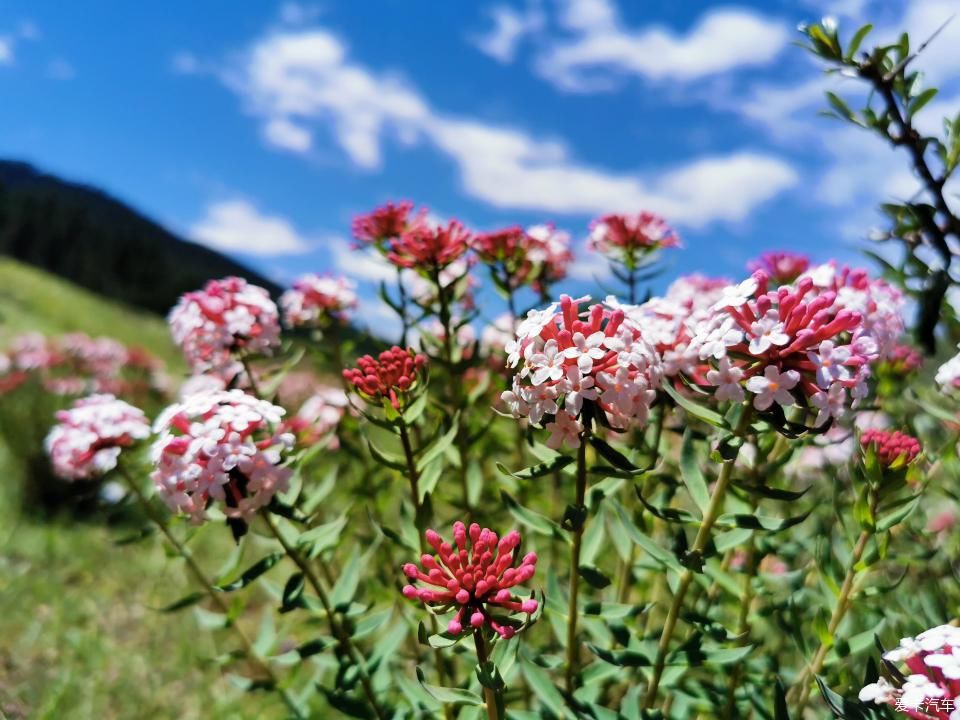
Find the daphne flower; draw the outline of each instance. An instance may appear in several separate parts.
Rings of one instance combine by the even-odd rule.
[[[729,359],[725,357],[720,360],[718,368],[709,370],[706,375],[707,382],[717,387],[715,397],[722,402],[727,401],[738,402],[744,400],[744,391],[740,383],[743,376],[743,370],[731,364]]]
[[[101,394],[87,397],[76,401],[70,409],[59,411],[56,415],[57,422],[50,431],[45,440],[45,448],[51,459],[54,471],[59,477],[69,480],[87,479],[101,476],[115,468],[122,450],[149,436],[151,427],[143,412],[111,395]]]
[[[283,309],[284,321],[288,327],[323,327],[332,323],[346,323],[347,312],[357,306],[356,285],[348,278],[307,274],[294,281],[292,288],[283,293],[279,302]]]
[[[426,357],[416,353],[411,349],[405,349],[396,346],[380,353],[377,358],[367,355],[357,359],[357,367],[343,370],[343,378],[353,386],[357,393],[367,401],[377,403],[388,403],[394,410],[401,411],[408,403],[411,395],[422,386],[424,370],[426,365]]]
[[[884,659],[891,663],[904,664],[906,679],[900,687],[896,687],[883,678],[864,687],[859,694],[860,701],[889,705],[913,718],[924,719],[955,720],[960,713],[960,694],[957,681],[960,677],[960,629],[947,624],[923,632],[915,638],[903,638],[898,647],[884,654]]]
[[[545,428],[550,434],[546,442],[547,447],[558,449],[565,445],[572,448],[577,448],[581,445],[580,435],[583,430],[583,425],[572,415],[567,412],[558,412],[555,417],[554,421],[546,424]]]
[[[514,588],[529,581],[534,574],[537,561],[536,553],[527,553],[516,566],[521,535],[513,530],[500,539],[493,531],[474,523],[468,528],[460,521],[453,524],[454,545],[444,542],[434,530],[428,529],[424,537],[436,553],[421,555],[419,567],[411,562],[403,566],[403,573],[414,583],[404,586],[402,593],[407,599],[421,601],[438,613],[457,611],[447,626],[447,633],[458,636],[488,627],[505,639],[509,639],[526,626],[526,620],[515,618],[519,615],[531,616],[540,606],[533,598],[524,599],[514,594]]]
[[[434,274],[447,267],[462,257],[468,251],[468,242],[471,235],[460,222],[453,220],[444,226],[432,226],[424,222],[412,226],[399,236],[390,240],[386,252],[386,258],[399,267],[413,269],[424,275]]]
[[[360,243],[381,246],[387,241],[397,238],[415,226],[424,222],[425,211],[412,216],[413,204],[407,200],[396,204],[389,202],[367,214],[358,215],[353,221],[352,232],[355,239]]]
[[[766,410],[775,402],[782,406],[787,407],[795,404],[795,399],[789,391],[796,386],[800,379],[798,371],[790,370],[782,373],[775,367],[771,365],[765,368],[762,376],[754,376],[747,381],[746,388],[757,396],[754,399],[754,407],[761,411]]]
[[[823,388],[828,388],[837,380],[847,380],[850,376],[850,369],[844,365],[851,359],[851,348],[844,346],[837,347],[832,340],[824,340],[820,345],[817,352],[807,352],[808,359],[816,366],[816,375],[818,384]]]
[[[791,337],[785,333],[783,323],[779,322],[779,316],[776,310],[769,310],[764,316],[751,325],[752,337],[749,344],[749,350],[752,354],[760,355],[767,351],[771,346],[783,346],[789,343]]]
[[[236,276],[211,281],[201,290],[184,294],[170,313],[168,319],[174,342],[180,346],[188,363],[195,372],[212,372],[228,379],[235,377],[242,369],[236,357],[241,353],[270,354],[279,344],[279,313],[268,292]]]
[[[636,214],[613,214],[600,217],[591,224],[590,248],[630,267],[636,267],[641,255],[665,248],[678,247],[680,243],[677,235],[667,224],[663,218],[651,212],[644,211]]]
[[[860,434],[860,444],[864,451],[872,449],[880,463],[885,467],[907,465],[914,461],[919,455],[921,451],[921,445],[917,439],[899,431],[869,429]]]
[[[558,307],[556,302],[544,311],[532,312],[518,328],[516,340],[507,347],[509,367],[521,366],[514,377],[513,388],[502,399],[517,408],[516,417],[526,416],[536,426],[547,416],[556,416],[550,423],[552,442],[580,443],[573,430],[581,425],[578,421],[585,401],[596,404],[612,425],[624,427],[632,422],[644,424],[661,379],[660,359],[653,348],[643,339],[639,327],[627,319],[623,310],[600,304],[593,305],[581,314],[579,305],[589,299],[576,300],[563,295]],[[527,407],[516,405],[516,397],[522,398]],[[558,412],[569,417],[560,418]]]
[[[748,269],[752,272],[758,270],[764,270],[776,284],[786,284],[794,282],[797,278],[807,271],[810,265],[810,259],[804,255],[787,251],[770,251],[762,254],[759,259],[748,263]]]
[[[303,403],[297,414],[281,422],[281,432],[288,432],[294,435],[300,445],[309,447],[324,442],[332,449],[339,447],[338,439],[334,433],[345,413],[348,403],[346,394],[341,388],[321,387]]]
[[[829,386],[829,390],[816,392],[809,398],[811,405],[819,411],[813,425],[820,427],[831,418],[839,419],[843,417],[846,411],[847,401],[847,391],[841,383],[835,383]]]
[[[960,390],[960,353],[942,365],[937,371],[935,378],[936,383],[946,392],[950,393],[954,393]]]
[[[293,435],[279,430],[284,409],[235,389],[198,394],[165,409],[154,423],[154,430],[159,436],[151,448],[155,469],[151,476],[161,497],[173,511],[189,515],[196,523],[205,519],[207,507],[214,501],[220,501],[225,514],[232,519],[248,519],[261,508],[267,505],[276,493],[285,491],[292,471],[281,464],[294,443]]]

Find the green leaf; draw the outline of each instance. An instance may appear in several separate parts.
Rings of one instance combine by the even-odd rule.
[[[366,440],[368,447],[372,456],[377,462],[400,472],[407,472],[407,467],[405,460],[399,456],[381,450],[374,445],[371,439],[367,436]]]
[[[456,688],[449,688],[441,687],[430,684],[425,681],[425,676],[422,668],[418,666],[416,670],[417,677],[420,684],[427,693],[440,702],[444,704],[455,705],[480,706],[484,705],[483,699],[478,695],[472,691]]]
[[[159,612],[168,613],[175,612],[181,609],[194,605],[207,596],[206,592],[200,592],[199,591],[190,594],[173,603],[170,604],[159,609]]]
[[[597,450],[600,455],[616,469],[630,476],[645,472],[650,468],[640,468],[635,465],[622,453],[610,445],[601,438],[590,434],[589,439],[590,444]]]
[[[347,516],[345,511],[340,517],[330,522],[318,525],[302,533],[297,539],[297,546],[305,551],[309,559],[313,559],[326,550],[336,546],[347,521]]]
[[[593,645],[588,645],[591,651],[598,657],[605,662],[620,667],[644,667],[652,665],[651,660],[645,655],[639,652],[631,650],[613,651]]]
[[[216,585],[215,587],[218,591],[225,592],[230,592],[241,589],[245,587],[272,568],[284,557],[284,553],[280,552],[275,552],[267,555],[243,572],[239,578],[227,584]]]
[[[713,426],[725,429],[730,429],[722,415],[682,395],[674,388],[669,383],[665,383],[663,388],[679,407],[689,414]]]
[[[764,530],[770,532],[777,532],[792,527],[801,523],[811,514],[812,509],[800,515],[786,518],[775,518],[766,516],[743,514],[729,514],[721,515],[717,522],[718,526],[728,527],[747,528],[755,530]]]
[[[702,513],[706,513],[710,500],[710,495],[707,484],[701,471],[696,452],[696,448],[691,430],[688,427],[684,433],[680,458],[681,477],[694,501]]]
[[[843,118],[851,122],[859,124],[857,118],[844,101],[837,95],[831,91],[827,91],[826,96],[829,103]]]
[[[549,462],[542,463],[514,472],[510,470],[501,463],[497,462],[496,466],[501,473],[522,480],[528,480],[543,477],[563,468],[574,462],[574,458],[564,455],[558,455],[555,459]]]
[[[774,704],[774,716],[773,720],[791,720],[786,700],[786,691],[782,680],[778,675],[775,689]]]
[[[908,113],[911,117],[916,114],[934,98],[938,92],[937,88],[929,88],[922,92],[915,98],[911,102],[908,108]]]
[[[673,554],[663,548],[638,528],[629,517],[626,511],[619,502],[614,502],[614,506],[621,523],[626,531],[628,536],[632,542],[642,548],[652,558],[666,567],[680,573],[683,569]]]
[[[449,430],[433,442],[424,450],[422,455],[417,459],[417,469],[421,471],[450,447],[457,435],[459,428],[459,418],[457,415],[454,419]]]
[[[537,697],[546,707],[550,711],[559,717],[566,717],[565,702],[556,685],[546,671],[531,661],[527,660],[521,663],[521,671],[530,688]]]
[[[535,532],[545,535],[566,539],[567,535],[557,523],[542,515],[523,506],[506,491],[501,490],[501,500],[511,514],[522,524]]]
[[[849,43],[844,57],[848,60],[853,58],[866,36],[870,33],[873,28],[873,24],[866,24],[859,29],[852,37]]]
[[[579,568],[579,574],[588,584],[597,589],[603,589],[607,587],[611,584],[611,580],[597,568],[589,565],[581,565]]]
[[[705,651],[706,657],[706,662],[715,665],[723,665],[737,663],[748,655],[755,647],[748,644],[748,646]]]

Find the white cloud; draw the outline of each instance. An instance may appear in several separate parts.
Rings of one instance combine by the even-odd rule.
[[[14,42],[12,38],[0,36],[0,65],[5,65],[12,64],[14,60]]]
[[[691,81],[744,67],[766,64],[775,58],[789,41],[789,29],[783,21],[764,17],[745,9],[723,8],[712,10],[704,15],[686,33],[678,33],[668,28],[654,25],[633,29],[623,26],[612,0],[565,0],[558,20],[569,36],[556,36],[547,39],[536,63],[537,72],[544,78],[563,90],[579,92],[607,91],[616,87],[618,78],[631,75],[651,80]]]
[[[331,130],[337,142],[355,164],[368,170],[380,166],[383,139],[390,136],[405,144],[426,143],[452,159],[459,172],[462,187],[468,195],[502,208],[560,213],[595,213],[647,207],[667,214],[672,222],[700,226],[715,220],[741,220],[756,206],[795,184],[797,178],[791,167],[775,157],[751,152],[733,152],[726,155],[695,159],[686,165],[660,170],[646,179],[638,174],[608,171],[576,160],[564,141],[536,138],[522,130],[438,113],[416,89],[396,77],[374,73],[350,61],[346,48],[335,35],[323,29],[273,32],[255,44],[239,65],[220,75],[245,98],[251,111],[262,118],[267,139],[287,150],[305,152],[318,128]],[[583,24],[598,22],[596,13],[575,20]]]
[[[332,236],[325,239],[323,243],[329,254],[331,262],[338,270],[360,280],[375,282],[385,281],[389,282],[395,280],[397,276],[396,268],[385,259],[373,248],[355,248],[349,241],[339,236]]]
[[[297,125],[285,118],[277,118],[267,122],[263,129],[264,135],[268,142],[280,148],[300,153],[308,151],[312,144],[312,137],[309,131]]]
[[[189,234],[200,242],[218,250],[265,256],[302,253],[310,249],[310,242],[298,233],[289,221],[281,217],[262,214],[254,205],[241,198],[214,203],[207,207],[205,216],[190,228]]]
[[[178,73],[187,75],[199,73],[201,69],[201,65],[195,55],[186,51],[176,52],[171,60],[171,65],[174,71]]]
[[[544,17],[538,6],[532,5],[522,12],[508,6],[498,5],[489,10],[494,25],[486,34],[473,36],[470,41],[485,54],[504,64],[512,62],[522,39],[526,36],[537,32],[543,27]]]

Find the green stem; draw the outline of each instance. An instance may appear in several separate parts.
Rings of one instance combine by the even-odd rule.
[[[827,628],[827,633],[830,638],[834,637],[849,607],[853,589],[858,571],[857,567],[872,536],[872,532],[868,530],[863,530],[860,535],[852,553],[850,563],[838,597],[837,603]],[[800,679],[791,690],[787,697],[788,703],[797,701],[797,711],[798,717],[802,715],[810,696],[812,686],[811,681],[822,669],[830,646],[825,643],[821,643],[812,661],[805,669]]]
[[[218,591],[200,567],[192,555],[168,527],[165,517],[157,511],[123,465],[118,465],[119,472],[149,519],[157,526],[170,544],[183,559],[191,573],[204,589],[218,612],[229,618],[230,610]],[[299,707],[285,688],[281,687],[279,679],[268,664],[259,657],[252,643],[240,626],[234,622],[227,624],[237,637],[243,647],[245,656],[269,681],[272,688],[276,691],[293,714],[300,720],[306,719]]]
[[[247,376],[248,380],[253,395],[261,399],[262,397],[248,357],[245,353],[240,356],[241,363]]]
[[[357,669],[363,691],[378,720],[386,720],[386,715],[378,704],[364,660],[349,635],[338,622],[326,591],[310,563],[288,542],[268,511],[262,509],[260,513],[271,532],[279,542],[287,555],[299,569],[308,583],[314,591],[323,606],[332,633]]]
[[[643,709],[651,709],[656,701],[660,682],[663,674],[670,645],[687,593],[696,577],[693,569],[687,567],[682,574],[667,615],[658,645],[656,658],[644,702]],[[737,457],[733,457],[723,463],[709,503],[693,543],[688,552],[690,556],[702,555],[710,539],[712,529],[721,513],[726,492],[730,484]],[[743,406],[734,435],[740,438],[749,426],[751,411],[750,406]]]
[[[502,702],[501,691],[484,686],[484,696],[488,720],[501,720],[500,709]],[[477,628],[474,632],[474,639],[478,661],[481,667],[488,662],[488,652],[481,628]]]
[[[583,511],[583,520],[574,527],[570,566],[566,661],[566,692],[571,695],[575,688],[579,662],[579,645],[577,641],[579,574],[581,548],[584,529],[586,523],[585,500],[587,482],[586,449],[589,430],[585,429],[581,436],[577,459],[577,471],[575,507],[578,514]]]
[[[409,323],[407,313],[407,304],[408,304],[406,292],[402,277],[402,270],[398,265],[397,270],[397,283],[399,299],[400,316],[402,325],[402,329],[400,341],[401,347],[407,348],[407,343],[409,328]]]

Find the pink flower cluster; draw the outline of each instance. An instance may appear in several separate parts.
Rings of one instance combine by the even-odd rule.
[[[902,638],[898,647],[884,654],[883,658],[889,662],[906,666],[905,680],[899,687],[890,683],[885,677],[879,677],[877,682],[868,684],[859,691],[860,702],[891,706],[907,717],[917,720],[956,720],[960,715],[960,628],[949,625],[942,625],[922,632],[915,638]]]
[[[678,235],[670,228],[662,217],[651,212],[644,211],[634,214],[608,214],[596,219],[591,225],[589,248],[628,266],[634,266],[641,255],[665,248],[679,247],[680,243]]]
[[[470,243],[480,261],[492,267],[504,276],[499,279],[510,289],[514,290],[525,286],[529,286],[542,293],[553,283],[566,277],[568,265],[572,260],[572,254],[569,249],[569,235],[547,224],[532,226],[526,230],[517,226],[473,236]]]
[[[345,392],[341,388],[323,387],[316,390],[302,405],[296,415],[286,419],[281,423],[280,430],[294,435],[299,445],[309,447],[325,441],[331,450],[340,446],[335,431],[344,415],[348,402]]]
[[[345,277],[322,276],[315,274],[307,274],[294,281],[292,288],[283,293],[280,299],[285,326],[293,328],[305,327],[312,328],[322,328],[335,323],[346,323],[347,312],[357,306],[356,284]]]
[[[410,600],[418,600],[442,613],[456,609],[456,614],[448,623],[447,631],[452,635],[459,635],[488,626],[505,639],[513,637],[524,622],[509,616],[519,614],[533,615],[540,605],[533,598],[521,599],[513,594],[512,589],[530,580],[535,572],[537,557],[535,553],[525,555],[517,567],[515,554],[521,542],[521,535],[514,530],[499,538],[494,532],[475,523],[468,528],[460,521],[453,524],[454,545],[447,543],[433,530],[427,530],[424,536],[437,555],[422,554],[419,567],[412,563],[404,565],[403,572],[411,581],[423,583],[425,588],[409,584],[403,587],[403,595]]]
[[[725,279],[692,274],[680,277],[669,286],[664,296],[652,298],[639,306],[622,305],[622,309],[634,325],[643,329],[643,337],[653,345],[662,359],[662,368],[664,376],[672,378],[682,373],[692,376],[700,362],[697,347],[691,347],[691,341],[696,334],[698,326],[712,316],[712,306],[722,297],[723,291],[730,283]],[[609,296],[606,301],[608,305],[617,306],[616,300]]]
[[[432,225],[426,222],[415,223],[404,233],[388,242],[386,253],[387,259],[400,268],[415,269],[422,274],[437,272],[451,265],[466,254],[471,234],[459,221],[451,220],[445,225]]]
[[[407,200],[399,203],[387,203],[383,206],[369,213],[357,216],[352,222],[352,234],[359,243],[376,245],[381,246],[388,241],[398,238],[414,226],[423,222],[425,213],[423,211],[412,218],[413,204]]]
[[[559,301],[540,311],[531,311],[518,327],[516,338],[507,345],[508,367],[522,366],[514,376],[512,388],[500,396],[515,417],[527,417],[534,426],[551,416],[545,427],[551,433],[547,443],[553,449],[565,445],[578,448],[584,427],[581,416],[585,403],[592,403],[603,413],[611,426],[625,430],[631,423],[644,424],[661,382],[660,358],[651,345],[644,340],[638,327],[627,319],[623,310],[596,303],[581,313],[580,305],[588,302],[589,298],[574,299],[564,294]]]
[[[405,349],[396,346],[382,352],[375,358],[369,355],[363,356],[357,360],[357,367],[343,370],[343,376],[365,400],[379,404],[387,401],[395,410],[400,411],[406,406],[409,395],[421,385],[426,364],[426,357],[416,353],[411,349]]]
[[[45,449],[50,457],[54,471],[59,477],[69,480],[89,479],[103,475],[116,467],[121,450],[150,435],[150,424],[142,411],[108,394],[96,394],[77,400],[71,408],[59,411],[56,415],[57,422],[50,431],[45,440]]]
[[[113,338],[103,337],[91,337],[82,333],[72,333],[57,337],[47,337],[39,333],[28,333],[14,338],[7,353],[0,355],[0,394],[12,391],[31,380],[39,382],[46,391],[58,395],[78,395],[101,393],[139,397],[160,389],[164,383],[161,362],[140,348],[126,346]]]
[[[294,435],[278,430],[285,410],[237,389],[196,394],[164,410],[156,420],[154,430],[159,436],[151,448],[155,469],[151,476],[159,494],[172,511],[185,513],[198,522],[205,518],[205,510],[214,499],[223,502],[223,510],[228,517],[247,518],[269,503],[273,496],[287,488],[291,470],[281,466],[284,454],[294,446]]]
[[[843,417],[851,403],[867,395],[868,364],[878,356],[877,344],[864,328],[864,315],[841,304],[837,291],[818,292],[813,279],[804,275],[796,284],[770,289],[768,275],[762,269],[741,284],[724,289],[721,299],[712,307],[712,317],[700,323],[690,345],[706,365],[697,367],[691,375],[694,382],[713,387],[716,400],[740,402],[750,392],[755,409],[765,411],[775,404],[787,408],[800,404],[818,413],[814,424],[820,427],[830,419]]]
[[[901,291],[880,278],[872,278],[867,270],[838,265],[833,261],[812,268],[802,275],[798,282],[808,278],[812,281],[814,293],[833,297],[835,306],[859,313],[861,322],[858,338],[862,344],[872,341],[876,347],[875,354],[881,359],[886,358],[899,343],[905,331],[904,312],[906,301]]]
[[[860,435],[860,445],[864,451],[872,449],[881,464],[888,467],[895,464],[899,467],[913,462],[919,455],[921,451],[921,446],[918,440],[914,437],[898,431],[892,431],[877,429],[868,429]]]
[[[749,262],[748,269],[752,272],[759,270],[764,270],[775,284],[788,284],[794,282],[810,268],[810,261],[808,257],[802,254],[785,251],[770,251],[762,254],[759,259]]]
[[[184,294],[170,313],[168,318],[174,342],[180,347],[194,372],[211,372],[230,380],[243,370],[236,357],[241,353],[270,354],[279,344],[280,325],[278,309],[266,290],[238,277],[228,277],[220,280],[212,280],[201,290]]]
[[[885,369],[894,375],[902,377],[911,374],[920,368],[924,362],[921,353],[910,345],[899,344],[892,347],[886,358],[884,363]]]

